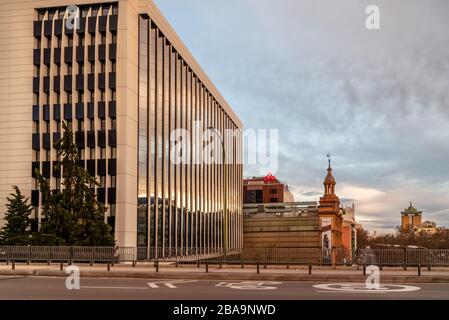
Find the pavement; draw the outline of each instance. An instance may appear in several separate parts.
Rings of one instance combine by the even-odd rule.
[[[79,288],[70,290],[65,286],[68,279],[60,277],[0,276],[0,300],[7,300],[140,300],[195,300],[199,306],[209,300],[266,300],[359,300],[396,299],[403,300],[426,299],[449,299],[449,283],[444,283],[393,285],[382,281],[378,289],[366,289],[364,283],[353,282],[349,283],[328,283],[309,281],[270,281],[224,280],[154,279],[133,279],[80,277]],[[217,312],[213,307],[208,312]],[[239,304],[231,301],[227,303]]]
[[[110,271],[107,270],[107,266],[98,264],[91,266],[83,264],[77,264],[82,278],[153,279],[184,279],[207,280],[246,280],[320,282],[330,282],[334,281],[345,282],[364,282],[368,276],[363,276],[363,270],[356,267],[340,267],[334,268],[313,266],[311,276],[307,266],[270,266],[266,268],[260,265],[259,274],[255,265],[243,267],[226,265],[221,268],[216,265],[209,265],[206,273],[206,266],[186,265],[180,265],[176,267],[172,264],[160,263],[157,271],[153,264],[141,263],[136,266],[125,264],[110,266]],[[390,283],[449,283],[449,268],[432,268],[431,272],[425,268],[421,268],[421,276],[418,276],[418,268],[408,268],[406,272],[402,268],[384,267],[380,274],[381,280]],[[62,272],[59,264],[34,264],[16,263],[14,271],[11,264],[1,263],[0,268],[0,276],[41,277],[68,277],[64,269],[68,266],[64,264]]]

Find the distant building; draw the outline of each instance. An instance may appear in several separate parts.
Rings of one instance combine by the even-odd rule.
[[[276,254],[276,259],[281,259],[293,261],[299,257],[297,249],[302,249],[302,256],[312,262],[319,262],[321,251],[320,235],[321,231],[318,213],[318,206],[316,202],[297,202],[293,203],[257,204],[243,204],[243,245],[246,258],[251,259],[260,254],[270,254],[270,249],[275,249],[272,254]],[[304,252],[307,252],[308,256],[304,256]]]
[[[355,256],[357,245],[356,240],[357,230],[357,226],[355,220],[355,207],[353,203],[352,206],[347,206],[343,207],[343,215],[342,238],[342,245],[344,252],[346,258],[350,260]]]
[[[288,185],[281,182],[275,177],[269,173],[266,177],[255,177],[243,180],[243,200],[244,204],[278,203],[285,203],[294,202],[294,198],[292,193],[288,190]]]
[[[406,232],[413,232],[417,226],[421,224],[422,222],[422,211],[418,211],[414,206],[413,208],[412,202],[410,202],[410,206],[404,210],[401,214],[401,226],[403,231]]]
[[[436,233],[437,231],[437,227],[435,222],[427,221],[425,221],[425,222],[416,226],[415,227],[415,234],[423,234],[432,235]]]

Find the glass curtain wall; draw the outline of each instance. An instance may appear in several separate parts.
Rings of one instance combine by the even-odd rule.
[[[160,257],[194,254],[221,254],[226,246],[228,252],[237,251],[242,247],[241,183],[242,165],[238,162],[241,145],[241,133],[222,107],[152,20],[141,17],[139,21],[139,133],[138,204],[138,246],[150,248],[150,254]],[[171,132],[176,129],[185,129],[187,134],[183,145],[188,146],[181,151],[185,161],[175,165],[171,158],[171,150],[174,144],[170,139]],[[215,161],[211,163],[204,163],[204,147],[213,141],[215,143],[209,151],[215,153]],[[211,127],[216,129],[219,135],[213,136],[209,141],[203,141],[203,135]],[[222,138],[229,164],[222,164]],[[234,129],[230,136],[226,134],[226,129]],[[227,205],[227,213],[223,212],[225,200]],[[224,197],[225,185],[227,190],[226,200]]]

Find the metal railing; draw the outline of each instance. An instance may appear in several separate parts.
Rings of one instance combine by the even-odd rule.
[[[158,248],[136,247],[91,247],[69,246],[0,246],[0,262],[49,263],[53,262],[82,263],[121,263],[130,262],[134,264],[138,262],[169,262],[179,264],[207,263],[212,264],[251,264],[272,265],[276,264],[291,265],[341,265],[348,264],[390,266],[438,266],[449,266],[449,249],[425,250],[420,248],[414,249],[367,249],[357,250],[353,257],[341,248],[323,251],[319,248],[245,248],[238,250],[228,250],[227,255],[220,249],[188,248]]]

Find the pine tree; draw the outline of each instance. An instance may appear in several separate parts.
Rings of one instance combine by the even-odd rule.
[[[25,197],[17,186],[13,186],[15,193],[11,193],[7,199],[8,203],[6,204],[7,210],[4,218],[6,221],[6,226],[1,229],[0,234],[0,242],[7,245],[26,245],[30,243],[31,239],[30,223],[31,222],[29,217],[33,209],[32,205],[28,203],[28,198]]]
[[[48,236],[55,235],[54,241],[63,240],[65,244],[70,245],[97,246],[111,246],[115,243],[112,235],[110,226],[104,222],[104,217],[106,212],[106,208],[96,197],[92,188],[99,185],[95,178],[91,176],[84,168],[78,165],[79,153],[73,139],[73,134],[64,122],[63,124],[64,134],[60,140],[56,143],[57,155],[60,161],[54,169],[62,171],[62,184],[63,188],[61,190],[51,191],[48,182],[39,175],[41,189],[45,202],[43,206],[44,219],[42,224],[41,233]]]

